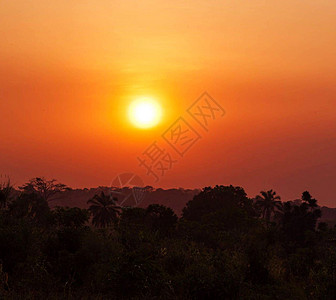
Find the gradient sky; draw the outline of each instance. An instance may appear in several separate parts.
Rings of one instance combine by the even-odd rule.
[[[118,0],[83,1],[67,0],[50,1],[2,0],[0,6],[0,173],[9,175],[17,186],[35,176],[55,178],[73,187],[91,187],[109,184],[117,174],[128,171],[138,173],[147,184],[164,187],[182,187],[191,188],[219,184],[231,184],[243,186],[252,197],[261,190],[273,188],[286,200],[298,198],[304,190],[309,190],[322,204],[336,207],[336,92],[336,5],[334,1],[291,0],[277,1],[198,0],[188,1],[144,0],[140,1]],[[202,139],[156,184],[138,164],[137,157],[171,125],[206,90],[226,111],[225,116],[212,122],[207,134],[201,131]],[[133,128],[126,116],[126,110],[131,100],[144,95],[156,98],[163,105],[164,117],[160,125],[150,131]]]

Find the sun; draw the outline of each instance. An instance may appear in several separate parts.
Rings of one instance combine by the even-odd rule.
[[[161,107],[158,102],[151,98],[146,97],[142,97],[133,101],[130,105],[128,111],[128,116],[130,120],[133,125],[139,128],[146,129],[151,128],[155,126],[160,122],[162,115],[162,111]]]

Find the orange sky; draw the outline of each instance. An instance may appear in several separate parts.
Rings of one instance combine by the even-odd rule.
[[[216,1],[175,1],[152,0],[132,1],[124,0],[76,1],[72,0],[42,1],[5,0],[0,2],[0,173],[10,175],[17,185],[34,176],[54,177],[73,187],[108,185],[117,174],[126,171],[139,173],[147,184],[165,187],[200,187],[217,184],[243,185],[251,197],[262,189],[274,188],[285,200],[299,197],[302,191],[308,189],[323,204],[336,207],[336,122],[336,75],[336,4],[332,1]],[[225,117],[214,120],[206,134],[199,129],[202,139],[190,149],[156,185],[138,164],[137,157],[169,127],[204,91],[208,91],[226,111]],[[164,117],[160,125],[150,130],[140,130],[131,126],[126,116],[126,109],[132,99],[146,94],[157,99],[163,105]]]

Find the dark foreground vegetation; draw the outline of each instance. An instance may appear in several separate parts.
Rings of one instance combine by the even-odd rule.
[[[21,192],[14,192],[9,182],[1,185],[0,190],[0,299],[245,299],[336,299],[336,230],[319,221],[321,214],[316,201],[307,191],[302,194],[302,201],[282,203],[274,191],[263,192],[254,199],[249,199],[243,188],[230,186],[206,187],[186,205],[180,219],[170,208],[157,204],[142,208],[119,208],[117,200],[102,192],[89,201],[89,209],[58,207],[51,210],[49,206],[50,199],[58,192],[67,188],[54,182],[36,178],[21,188]]]

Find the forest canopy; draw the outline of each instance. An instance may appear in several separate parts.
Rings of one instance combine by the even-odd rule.
[[[88,209],[73,207],[60,207],[50,208],[50,199],[67,187],[53,181],[49,187],[54,191],[41,193],[41,189],[31,187],[35,181],[31,181],[19,192],[14,190],[9,182],[0,187],[0,296],[7,298],[44,299],[50,298],[85,299],[299,299],[333,299],[336,294],[336,229],[320,221],[321,215],[317,200],[307,191],[302,192],[300,201],[283,202],[274,190],[264,191],[250,199],[242,187],[228,186],[205,187],[188,202],[179,217],[171,208],[160,204],[152,204],[145,208],[135,207],[119,207],[117,198],[103,192],[97,194],[88,201]],[[39,186],[45,186],[39,181]]]

